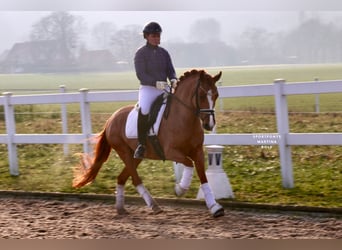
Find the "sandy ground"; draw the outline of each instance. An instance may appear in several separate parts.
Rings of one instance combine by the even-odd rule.
[[[324,216],[320,214],[286,213],[264,212],[248,210],[226,209],[225,216],[214,219],[209,214],[205,207],[171,205],[162,205],[164,212],[157,215],[152,214],[149,208],[139,204],[135,205],[127,205],[128,215],[117,215],[112,203],[97,201],[67,201],[19,198],[0,198],[0,239],[7,239],[105,239],[151,239],[155,238],[162,239],[230,239],[234,238],[243,239],[255,239],[259,238],[266,239],[342,239],[342,218]]]

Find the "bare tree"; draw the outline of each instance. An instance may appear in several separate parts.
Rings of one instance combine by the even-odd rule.
[[[56,41],[59,43],[59,50],[61,58],[67,62],[68,61],[72,60],[77,50],[77,48],[80,38],[81,33],[84,31],[85,27],[83,23],[83,18],[72,15],[66,12],[52,12],[51,14],[41,19],[33,25],[30,37],[32,41],[41,41],[45,40]]]
[[[97,24],[96,24],[92,30],[92,40],[94,41],[94,45],[96,48],[103,49],[109,49],[111,44],[111,36],[112,38],[115,34],[117,30],[115,24],[114,24],[110,22],[101,22]]]
[[[284,47],[286,52],[289,54],[295,55],[299,63],[319,63],[340,61],[341,51],[341,31],[338,27],[333,24],[326,23],[318,18],[312,18],[304,21],[296,28],[292,30],[287,34]]]
[[[116,58],[120,61],[123,61],[131,65],[133,61],[135,51],[136,51],[138,47],[142,45],[144,42],[143,37],[141,33],[142,28],[138,25],[131,25],[127,26],[123,29],[119,30],[112,36],[111,43],[111,51],[115,57]]]
[[[190,30],[190,39],[192,42],[205,43],[213,41],[220,41],[221,32],[221,28],[220,24],[216,19],[212,18],[207,18],[209,19],[200,19],[191,25]]]
[[[275,42],[275,35],[262,28],[248,28],[241,34],[238,47],[239,54],[241,61],[240,63],[247,64],[263,64],[274,63],[278,58],[279,53],[275,48],[276,43]]]

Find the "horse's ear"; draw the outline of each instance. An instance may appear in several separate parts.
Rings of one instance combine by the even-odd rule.
[[[222,72],[221,70],[218,74],[213,77],[214,81],[215,82],[216,82],[221,78]]]

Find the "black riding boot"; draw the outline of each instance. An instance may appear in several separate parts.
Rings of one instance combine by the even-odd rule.
[[[134,154],[134,158],[143,159],[145,151],[146,140],[147,136],[148,128],[148,113],[147,115],[143,115],[141,112],[141,110],[139,110],[138,119],[138,126],[137,124],[138,132],[138,139],[139,143],[136,149]]]

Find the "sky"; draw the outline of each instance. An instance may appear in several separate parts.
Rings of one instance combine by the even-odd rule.
[[[162,38],[164,41],[171,40],[187,40],[190,27],[196,20],[210,18],[214,18],[221,23],[221,29],[222,39],[228,40],[232,41],[234,37],[247,27],[251,26],[262,26],[274,30],[278,30],[295,25],[296,21],[296,12],[289,13],[259,12],[242,12],[238,11],[234,12],[219,11],[211,12],[194,12],[184,11],[180,12],[168,11],[70,11],[72,15],[82,16],[89,30],[97,23],[104,21],[108,21],[114,23],[117,28],[132,24],[137,24],[142,26],[149,21],[156,21],[160,23],[163,28],[163,34]],[[29,39],[29,34],[33,24],[38,21],[43,17],[52,13],[48,11],[0,11],[0,35],[2,39],[0,41],[0,51],[11,48],[14,43],[26,41]]]
[[[119,28],[132,24],[143,25],[152,20],[160,23],[163,28],[162,41],[175,40],[187,41],[190,27],[197,19],[215,18],[221,24],[221,39],[230,44],[234,44],[241,33],[248,27],[260,27],[273,32],[286,30],[295,27],[299,22],[300,13],[304,11],[307,15],[319,15],[331,20],[338,18],[342,21],[342,4],[337,0],[241,0],[237,1],[229,0],[176,0],[170,1],[148,0],[141,1],[137,0],[61,0],[57,1],[39,0],[13,0],[9,1],[0,0],[0,54],[5,50],[11,48],[14,43],[27,41],[33,24],[53,11],[64,10],[83,17],[89,31],[97,23],[104,21],[113,22]]]
[[[221,39],[230,44],[234,44],[237,40],[240,34],[247,28],[260,27],[273,32],[288,30],[299,24],[300,15],[300,11],[242,11],[237,11],[142,11],[69,11],[71,14],[83,17],[89,31],[96,24],[102,21],[108,21],[113,23],[119,29],[131,24],[137,24],[142,26],[149,21],[156,21],[160,23],[163,29],[162,41],[178,40],[187,41],[189,37],[190,26],[200,19],[214,18],[221,24]],[[32,25],[38,21],[43,17],[51,14],[51,11],[0,11],[0,38],[0,53],[7,49],[10,49],[14,43],[28,41],[30,32]],[[315,16],[319,15],[326,19],[342,18],[342,11],[306,11],[304,15]]]

